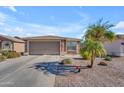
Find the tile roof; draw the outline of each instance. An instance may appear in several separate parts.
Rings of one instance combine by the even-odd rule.
[[[124,39],[124,34],[118,34],[115,36],[119,39]]]
[[[0,36],[9,40],[16,42],[25,42],[21,39],[17,38],[5,35],[1,35],[0,33]]]
[[[63,37],[59,36],[48,35],[46,36],[42,36],[30,37],[26,37],[22,39],[27,40],[36,40],[40,39],[47,40],[66,40],[64,39],[69,40],[80,41],[80,39],[76,38]]]

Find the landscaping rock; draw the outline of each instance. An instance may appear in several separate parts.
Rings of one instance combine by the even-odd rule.
[[[101,62],[97,65],[106,66],[107,66],[107,63],[103,62]]]

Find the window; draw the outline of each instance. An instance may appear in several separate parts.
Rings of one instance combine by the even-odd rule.
[[[76,51],[76,48],[77,42],[67,42],[67,50],[72,51]]]
[[[2,49],[7,50],[11,50],[12,49],[12,45],[11,41],[3,41],[2,44]]]

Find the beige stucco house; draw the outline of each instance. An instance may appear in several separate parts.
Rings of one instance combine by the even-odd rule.
[[[109,55],[118,56],[124,56],[124,35],[117,35],[116,38],[116,40],[111,43],[112,42],[105,42],[104,45],[107,51],[108,56]]]
[[[5,35],[0,35],[0,49],[5,50],[15,51],[18,52],[22,53],[25,52],[25,41],[22,40],[18,38]]]
[[[40,36],[32,37],[22,38],[24,39],[26,43],[25,42],[26,46],[25,51],[31,55],[35,55],[46,54],[62,54],[73,53],[78,54],[80,49],[80,39],[72,38],[65,37],[55,36],[50,35],[46,36]]]
[[[57,36],[50,36],[52,35],[47,36],[43,36],[29,37],[21,38],[8,36],[4,35],[0,35],[0,49],[5,50],[9,50],[23,53],[31,55],[35,55],[50,54],[65,54],[69,53],[74,54],[78,54],[80,49],[80,39],[72,38],[63,37]]]

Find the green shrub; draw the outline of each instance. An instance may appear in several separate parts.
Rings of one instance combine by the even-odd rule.
[[[107,61],[112,61],[112,57],[108,56],[107,56],[103,59]]]
[[[0,56],[0,62],[6,60],[6,57],[1,55]]]
[[[8,58],[16,58],[21,56],[21,54],[14,51],[5,51],[1,54],[7,57]]]
[[[62,62],[60,63],[67,64],[72,64],[73,62],[73,60],[69,58],[62,60]]]
[[[72,64],[72,59],[66,59],[66,64]]]
[[[89,56],[87,51],[80,51],[80,55],[81,55],[83,59],[89,60],[90,58],[90,56]]]
[[[1,51],[2,55],[6,56],[7,55],[9,51],[3,50]]]

